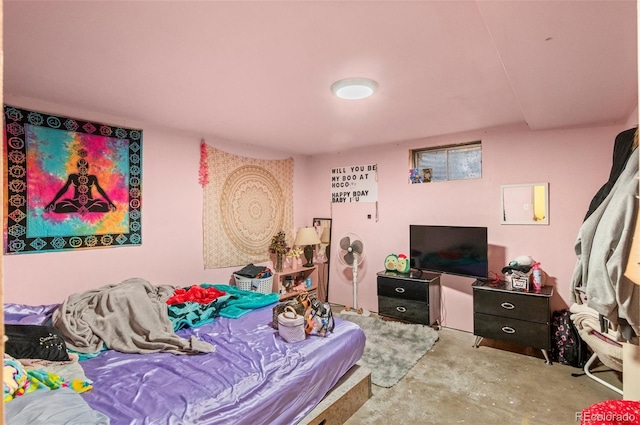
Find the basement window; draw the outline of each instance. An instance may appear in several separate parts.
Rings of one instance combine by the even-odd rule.
[[[411,150],[411,168],[416,169],[422,174],[424,169],[431,169],[431,181],[435,182],[453,180],[474,179],[478,179],[482,177],[482,151],[481,140],[468,143]]]

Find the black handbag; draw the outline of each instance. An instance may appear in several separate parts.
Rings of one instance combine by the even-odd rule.
[[[42,359],[52,361],[70,361],[65,342],[60,331],[55,328],[49,326],[33,325],[15,325],[7,324],[5,327],[5,335],[9,338],[5,343],[5,352],[9,355],[17,359]]]

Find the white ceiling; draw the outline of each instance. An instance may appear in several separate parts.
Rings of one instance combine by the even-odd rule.
[[[532,130],[623,123],[637,106],[637,72],[636,1],[286,1],[278,2],[152,1],[4,1],[4,93],[31,97],[190,132],[297,153],[315,154],[515,123],[527,123]],[[348,77],[371,77],[381,85],[374,97],[356,102],[333,98],[328,87],[336,80]]]

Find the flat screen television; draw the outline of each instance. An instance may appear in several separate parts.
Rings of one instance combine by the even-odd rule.
[[[442,226],[438,225],[410,225],[410,266],[420,271],[426,271],[464,276],[483,279],[488,278],[488,252],[487,227]]]

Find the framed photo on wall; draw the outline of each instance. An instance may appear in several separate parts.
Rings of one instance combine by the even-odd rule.
[[[4,217],[4,254],[16,254],[136,245],[141,245],[141,169],[142,131],[76,119],[4,105],[4,159],[6,166],[4,177],[5,202]]]

